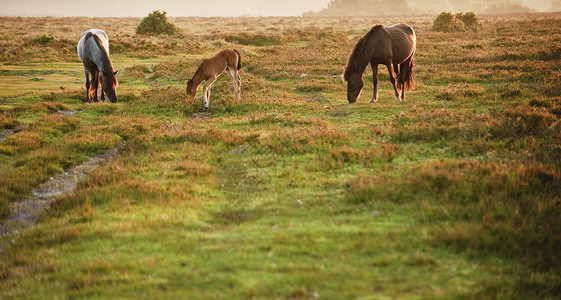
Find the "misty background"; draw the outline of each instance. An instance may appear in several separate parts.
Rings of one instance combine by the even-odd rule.
[[[57,17],[72,16],[103,17],[142,17],[154,10],[164,10],[172,17],[186,17],[190,16],[209,17],[218,16],[222,17],[253,16],[350,15],[403,14],[436,13],[443,11],[459,12],[464,11],[473,11],[477,13],[493,13],[535,11],[541,12],[561,10],[561,0],[499,0],[495,1],[475,0],[282,0],[205,0],[163,0],[159,1],[149,0],[38,0],[0,0],[0,16],[53,16]]]

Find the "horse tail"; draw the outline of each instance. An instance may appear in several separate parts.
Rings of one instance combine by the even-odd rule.
[[[238,51],[234,49],[233,51],[237,54],[238,58],[237,67],[238,72],[242,67],[242,60],[241,55]]]
[[[93,37],[95,42],[100,50],[106,54],[103,56],[109,58],[107,54],[108,53],[108,49],[105,49],[105,47],[103,44],[103,43],[98,35],[94,33],[89,32],[86,36],[86,40],[91,36]]]
[[[94,35],[92,32],[88,31],[85,35],[83,41],[84,39],[84,44],[86,40],[87,41],[90,37]]]
[[[406,61],[401,64],[400,69],[400,73],[398,77],[398,85],[404,84],[402,85],[409,90],[413,89],[415,86],[415,75],[413,71],[415,66],[415,56],[414,58],[415,53],[413,51],[413,53]]]

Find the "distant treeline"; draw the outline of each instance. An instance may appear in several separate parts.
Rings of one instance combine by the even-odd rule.
[[[338,16],[359,15],[363,16],[376,15],[394,15],[411,14],[434,13],[445,11],[457,12],[470,11],[477,13],[512,13],[535,12],[536,10],[527,6],[520,0],[505,0],[492,2],[484,0],[332,0],[325,9],[317,12],[308,12],[303,15],[308,16]],[[549,11],[561,11],[561,0],[551,0]]]

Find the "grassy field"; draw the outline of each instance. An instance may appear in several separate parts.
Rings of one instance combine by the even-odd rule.
[[[431,31],[433,16],[392,18],[171,18],[182,31],[174,36],[138,36],[133,32],[141,19],[0,18],[0,129],[5,138],[0,141],[0,215],[7,220],[11,203],[30,196],[34,187],[100,153],[118,147],[119,155],[96,168],[71,194],[60,197],[36,226],[0,240],[8,245],[0,255],[0,299],[117,298],[178,299],[311,299],[478,298],[559,299],[561,291],[561,13],[506,16],[482,16],[483,28],[475,33],[442,33]],[[404,103],[395,102],[386,70],[379,71],[380,102],[371,105],[372,81],[370,68],[365,72],[365,89],[356,104],[348,105],[341,74],[355,42],[375,23],[392,24],[398,22],[408,23],[417,31],[417,86]],[[100,27],[109,34],[113,65],[121,71],[117,103],[85,104],[84,73],[74,49],[82,31]],[[243,56],[242,100],[234,100],[230,78],[223,76],[215,83],[208,112],[198,100],[186,99],[185,84],[203,59],[226,47],[238,49]]]

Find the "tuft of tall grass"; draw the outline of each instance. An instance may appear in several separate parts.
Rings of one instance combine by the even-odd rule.
[[[459,251],[463,251],[467,248],[486,253],[499,253],[505,257],[518,259],[523,263],[533,268],[544,270],[560,267],[557,246],[561,241],[561,221],[557,217],[561,212],[559,197],[561,193],[561,170],[557,167],[536,162],[521,164],[514,162],[509,163],[470,161],[439,160],[419,167],[411,171],[411,175],[403,178],[385,175],[364,177],[346,182],[347,202],[355,204],[359,203],[368,204],[383,201],[389,201],[401,203],[418,203],[424,210],[418,214],[428,222],[437,220],[462,219],[473,225],[448,228],[438,227],[435,231],[435,242],[453,246]]]
[[[37,43],[40,44],[45,45],[52,41],[55,38],[52,36],[42,35],[31,39],[30,41],[33,43]]]
[[[375,163],[391,163],[401,152],[401,148],[391,143],[381,143],[372,148],[358,149],[350,146],[332,147],[329,149],[329,153],[332,160],[336,162],[338,166],[342,166],[346,164],[361,164],[367,166],[371,166]]]
[[[45,144],[45,139],[44,135],[38,132],[28,130],[24,130],[13,135],[9,136],[4,140],[0,146],[0,153],[6,155],[12,156],[16,154],[35,149]]]
[[[337,128],[326,126],[319,126],[319,127],[287,129],[272,128],[269,134],[259,136],[257,147],[259,152],[270,152],[285,155],[291,155],[317,152],[318,151],[324,151],[330,146],[343,145],[349,141],[349,134]]]
[[[518,105],[514,107],[505,107],[505,109],[493,111],[491,114],[501,122],[497,126],[493,127],[490,131],[493,136],[499,138],[508,138],[530,136],[547,136],[554,130],[560,126],[560,118],[555,115],[550,113],[546,108],[532,107],[525,105]]]
[[[144,81],[146,77],[146,74],[150,73],[151,71],[149,67],[145,65],[134,65],[134,66],[126,68],[121,76],[121,79],[119,79],[120,83],[126,83],[129,81],[137,80],[141,80]]]
[[[284,36],[280,35],[271,35],[255,34],[251,35],[246,33],[240,33],[235,35],[227,35],[223,37],[225,41],[229,42],[243,45],[260,46],[265,46],[280,45],[285,44],[289,41]]]
[[[16,117],[8,115],[0,114],[0,129],[14,129],[20,125],[21,124]]]

